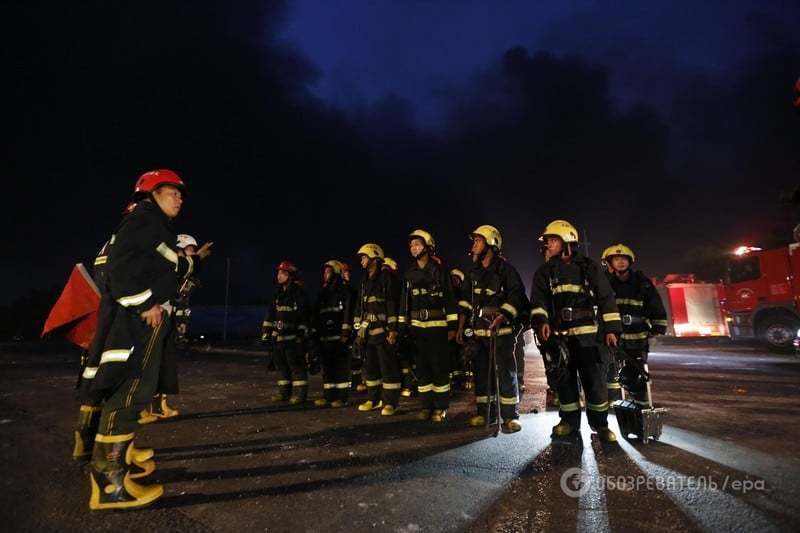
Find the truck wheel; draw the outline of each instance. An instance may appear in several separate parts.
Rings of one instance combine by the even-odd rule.
[[[775,315],[764,318],[759,325],[758,332],[758,336],[767,346],[771,351],[780,352],[789,352],[794,350],[793,343],[800,325],[797,320],[789,317],[778,315]]]

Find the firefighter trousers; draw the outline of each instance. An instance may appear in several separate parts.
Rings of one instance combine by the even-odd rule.
[[[416,348],[416,371],[418,383],[417,387],[422,403],[422,408],[430,410],[445,410],[449,407],[450,389],[450,350],[448,338],[448,331],[446,327],[436,327],[424,328],[411,326],[411,336]]]
[[[645,383],[641,389],[626,391],[629,398],[636,402],[636,404],[643,408],[648,408],[651,404],[651,399],[649,394],[647,385]],[[645,345],[644,347],[629,347],[625,348],[627,354],[634,358],[649,372],[647,365],[649,350],[649,346]]]
[[[177,330],[177,325],[167,338],[159,372],[159,378],[156,393],[161,394],[178,394],[179,390],[178,381],[177,354],[176,344]]]
[[[278,391],[284,398],[295,397],[305,400],[307,396],[307,367],[305,357],[302,348],[302,343],[298,340],[294,339],[275,343],[274,354],[274,362],[278,375]]]
[[[504,420],[519,419],[518,409],[519,397],[515,352],[515,340],[512,334],[496,336],[496,368],[499,381],[499,388],[501,416]],[[478,346],[473,361],[474,380],[477,409],[477,414],[486,416],[487,403],[489,403],[490,417],[496,416],[496,383],[494,366],[490,366],[490,339],[486,337],[479,337]]]
[[[131,377],[122,381],[109,396],[103,404],[98,427],[98,434],[106,436],[118,436],[133,433],[139,428],[139,412],[151,404],[153,396],[157,388],[162,357],[169,337],[174,334],[173,321],[165,315],[160,325],[153,329],[142,322],[131,322],[132,327],[138,328],[134,335],[134,350],[143,350],[139,362],[140,367],[131,372]],[[109,362],[104,364],[123,364],[121,363]]]
[[[368,342],[365,346],[365,357],[363,371],[368,393],[368,399],[375,403],[382,400],[384,404],[394,406],[398,406],[401,389],[401,374],[400,363],[394,346],[389,345],[387,340],[380,342]]]
[[[344,402],[349,401],[350,386],[351,388],[350,352],[347,346],[339,340],[333,341],[324,341],[320,345],[322,364],[323,386],[323,398],[330,402],[337,400]]]
[[[581,415],[578,381],[579,378],[585,395],[587,416],[590,427],[597,429],[607,427],[608,404],[607,375],[607,350],[602,346],[582,346],[576,337],[570,337],[568,341],[569,362],[565,378],[558,384],[557,391],[559,402],[559,416],[575,430],[580,427]]]
[[[363,383],[363,367],[364,351],[357,346],[355,342],[351,342],[348,346],[348,352],[350,353],[351,385],[351,390],[355,391],[358,386]]]

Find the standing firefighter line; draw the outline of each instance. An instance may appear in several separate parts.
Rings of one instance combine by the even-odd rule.
[[[322,265],[322,289],[310,309],[294,263],[284,260],[277,267],[277,289],[262,324],[262,341],[278,373],[276,401],[303,404],[308,392],[308,365],[322,367],[322,395],[313,402],[319,407],[347,406],[352,389],[362,380],[351,357],[354,352],[363,357],[363,377],[369,397],[357,407],[362,413],[379,409],[382,416],[395,415],[403,386],[404,357],[413,352],[421,406],[417,419],[444,423],[450,404],[451,378],[465,376],[466,365],[456,356],[460,351],[473,367],[476,413],[468,421],[472,427],[495,425],[505,433],[519,432],[520,375],[514,347],[529,320],[543,356],[548,385],[558,396],[560,422],[553,429],[552,438],[575,437],[581,424],[580,390],[585,394],[588,423],[604,442],[616,442],[616,436],[608,427],[609,398],[633,423],[639,419],[639,433],[658,438],[661,410],[652,408],[647,365],[648,338],[666,332],[666,313],[654,286],[643,273],[632,269],[636,255],[621,243],[605,249],[602,259],[607,271],[577,251],[578,231],[568,222],[558,219],[546,226],[539,239],[545,262],[534,273],[529,300],[517,271],[502,254],[503,239],[497,228],[483,224],[470,233],[472,265],[466,274],[457,269],[448,270],[436,255],[434,237],[424,229],[413,230],[407,238],[412,263],[399,278],[396,265],[377,244],[367,243],[356,252],[364,272],[358,291],[350,285],[349,266],[331,258]],[[134,448],[135,430],[153,414],[168,417],[165,394],[177,392],[174,352],[175,326],[188,320],[188,300],[200,262],[210,254],[210,243],[198,249],[195,240],[183,234],[177,241],[169,223],[179,212],[186,191],[182,180],[169,170],[146,173],[137,182],[135,199],[119,226],[95,259],[95,278],[101,294],[97,331],[82,364],[80,386],[82,403],[75,433],[74,458],[91,458],[91,509],[137,508],[150,504],[164,494],[161,485],[142,486],[135,481],[155,471],[154,450]],[[398,339],[405,339],[408,352],[400,354]]]

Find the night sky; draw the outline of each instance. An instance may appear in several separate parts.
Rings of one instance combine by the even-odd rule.
[[[138,175],[153,168],[174,168],[192,191],[176,229],[217,243],[196,302],[222,302],[225,257],[231,257],[233,303],[255,302],[272,292],[275,265],[284,257],[296,261],[314,286],[322,261],[335,257],[356,264],[355,251],[363,242],[376,241],[403,265],[407,263],[406,234],[418,226],[433,232],[447,264],[464,265],[469,245],[466,234],[479,223],[499,226],[507,244],[505,252],[527,283],[540,260],[534,241],[548,220],[566,218],[588,233],[593,257],[612,242],[626,242],[638,252],[640,267],[651,276],[680,271],[708,272],[722,252],[740,244],[788,243],[795,216],[779,196],[800,184],[800,119],[791,108],[792,86],[800,74],[800,4],[796,2],[570,2],[566,1],[452,2],[305,1],[293,2],[133,2],[42,2],[8,1],[1,6],[2,60],[4,227],[12,229],[1,242],[2,306],[36,289],[62,285],[75,261],[89,262],[116,226]]]

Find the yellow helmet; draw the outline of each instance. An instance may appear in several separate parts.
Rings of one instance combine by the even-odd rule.
[[[424,242],[426,246],[432,249],[435,248],[435,242],[433,236],[429,232],[422,229],[416,229],[409,234],[408,239],[410,241],[416,238],[420,239]]]
[[[453,276],[457,277],[463,282],[465,278],[465,275],[460,269],[454,268],[450,270],[450,275]]]
[[[385,257],[384,260],[384,265],[396,272],[398,271],[398,266],[397,262],[393,259],[389,257]]]
[[[635,254],[631,248],[623,244],[619,243],[608,247],[604,251],[602,255],[602,260],[609,261],[610,257],[617,255],[626,256],[630,259],[631,263],[635,263]]]
[[[360,247],[357,253],[358,256],[362,255],[366,255],[369,259],[384,259],[384,253],[382,249],[379,245],[372,243],[367,243]]]
[[[579,240],[579,235],[577,230],[570,222],[563,220],[556,220],[549,223],[542,232],[539,238],[540,242],[544,240],[546,236],[558,236],[566,243],[577,243]]]
[[[490,225],[481,225],[471,232],[470,237],[471,239],[478,235],[483,237],[488,245],[496,247],[499,251],[502,247],[502,237],[498,229]]]
[[[328,266],[332,268],[335,274],[340,275],[342,274],[342,265],[340,261],[336,260],[329,260],[324,263],[324,267],[328,267]]]

